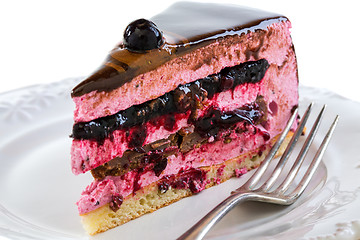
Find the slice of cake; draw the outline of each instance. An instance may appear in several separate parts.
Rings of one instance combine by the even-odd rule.
[[[298,83],[296,58],[290,34],[291,23],[286,17],[276,14],[239,6],[184,2],[175,4],[150,20],[140,19],[129,24],[124,33],[124,40],[111,51],[104,63],[99,69],[73,89],[72,96],[76,105],[72,138],[71,161],[73,174],[84,173],[91,170],[94,180],[83,192],[77,204],[85,229],[91,234],[102,232],[210,187],[234,176],[239,176],[256,167],[262,161],[284,127],[298,101]]]

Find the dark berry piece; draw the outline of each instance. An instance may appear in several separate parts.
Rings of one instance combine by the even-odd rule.
[[[157,177],[159,177],[165,168],[166,168],[167,164],[167,160],[168,159],[164,158],[162,159],[156,163],[153,169],[154,172]]]
[[[196,181],[197,180],[193,180],[189,182],[189,189],[190,189],[192,193],[196,193],[200,192],[203,188],[202,184]]]
[[[158,185],[159,192],[163,194],[164,193],[166,193],[169,189],[170,185],[166,182],[162,182],[162,183]]]
[[[120,195],[113,195],[112,198],[112,200],[109,205],[111,210],[115,212],[117,212],[122,204],[123,202],[123,197]]]
[[[261,80],[264,76],[267,70],[270,66],[267,60],[265,59],[261,59],[257,61],[250,61],[244,64],[243,69],[245,74],[244,75],[246,82],[255,83]]]
[[[176,122],[175,116],[171,114],[171,115],[166,116],[164,120],[165,120],[164,123],[164,127],[165,129],[170,131],[174,129]]]
[[[226,75],[221,78],[220,87],[221,91],[225,91],[233,88],[234,84],[234,77],[230,75]]]
[[[128,147],[131,148],[138,148],[142,146],[146,138],[147,134],[146,126],[137,126],[130,130],[130,133],[128,139]]]
[[[262,133],[264,140],[265,141],[271,140],[270,139],[271,137],[269,133],[267,132],[262,132]]]
[[[155,49],[159,48],[163,43],[163,35],[162,33],[153,22],[145,19],[139,19],[130,23],[126,28],[124,34],[124,43],[126,48],[131,51],[139,52],[143,52],[148,50]]]
[[[274,101],[273,101],[269,103],[269,108],[272,114],[272,115],[276,115],[278,111],[278,106],[276,102]]]

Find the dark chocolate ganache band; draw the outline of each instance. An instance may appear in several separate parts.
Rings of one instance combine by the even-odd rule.
[[[194,119],[196,111],[204,100],[212,98],[217,93],[233,89],[240,84],[249,83],[256,83],[262,80],[269,66],[267,60],[263,59],[257,61],[251,61],[231,67],[225,68],[218,73],[196,81],[180,86],[174,90],[159,97],[139,105],[135,105],[129,108],[112,115],[96,119],[89,122],[82,122],[74,124],[72,136],[75,139],[85,139],[94,140],[101,142],[112,134],[115,130],[124,129],[128,129],[135,126],[140,126],[148,121],[167,114],[170,123],[174,113],[185,113],[190,110]]]
[[[164,35],[165,43],[160,48],[154,49],[141,53],[128,51],[123,43],[114,48],[99,69],[73,89],[72,94],[73,97],[78,97],[93,91],[102,91],[109,92],[120,87],[134,78],[139,75],[155,69],[165,63],[173,59],[180,57],[197,49],[208,45],[217,40],[236,35],[240,36],[249,32],[254,32],[260,30],[267,30],[268,26],[274,23],[283,22],[289,20],[285,17],[278,14],[251,8],[233,5],[204,3],[188,2],[180,2],[171,6],[163,12],[155,16],[150,19],[156,24],[159,29]],[[117,28],[116,31],[122,31]]]

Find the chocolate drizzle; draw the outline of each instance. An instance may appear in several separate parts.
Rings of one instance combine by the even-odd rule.
[[[164,32],[165,44],[159,49],[150,50],[145,53],[137,53],[126,50],[122,44],[114,48],[102,66],[93,74],[73,89],[72,96],[77,97],[93,91],[103,91],[108,92],[121,86],[130,81],[135,77],[141,74],[155,69],[159,66],[170,60],[184,55],[194,50],[207,45],[213,42],[217,39],[221,39],[233,35],[240,35],[249,31],[253,31],[265,29],[272,23],[288,20],[283,16],[255,9],[230,5],[212,4],[180,2],[173,5],[163,12],[150,19],[158,26],[160,30]]]

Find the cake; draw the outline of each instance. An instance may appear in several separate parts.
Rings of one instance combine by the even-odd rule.
[[[191,195],[196,194],[207,188],[225,181],[232,177],[238,177],[259,165],[280,134],[298,103],[298,82],[296,58],[290,33],[291,23],[287,18],[281,15],[251,8],[232,5],[179,2],[149,20],[139,19],[129,24],[124,31],[124,39],[113,49],[99,68],[73,89],[72,96],[75,106],[71,153],[72,172],[77,175],[90,171],[94,179],[82,193],[77,205],[86,231],[91,235],[105,231]]]

